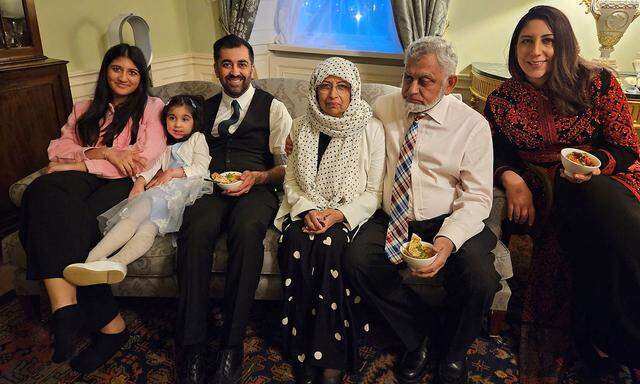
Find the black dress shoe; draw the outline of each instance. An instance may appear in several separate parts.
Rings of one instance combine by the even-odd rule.
[[[296,379],[296,384],[313,384],[317,383],[317,379],[319,372],[318,368],[308,364],[295,364],[293,367],[293,373]]]
[[[463,360],[452,362],[447,362],[443,361],[439,364],[438,373],[438,384],[458,384],[467,383],[467,379],[468,375],[467,370],[467,363],[466,358]]]
[[[241,372],[243,352],[242,346],[234,348],[223,349],[219,351],[217,366],[216,372],[213,381],[214,384],[235,384],[239,382]]]
[[[319,369],[315,367],[308,364],[296,364],[294,370],[296,384],[313,384],[317,383],[317,378],[319,374]]]
[[[342,371],[340,374],[332,376],[324,376],[323,374],[322,380],[322,384],[340,384],[343,382],[343,378],[344,374]]]
[[[198,345],[190,345],[184,347],[184,351],[181,363],[177,373],[178,378],[177,382],[180,384],[201,384],[205,383],[205,359],[204,346]]]
[[[429,339],[425,338],[421,345],[415,350],[406,352],[401,360],[400,365],[397,371],[397,377],[400,383],[412,383],[417,382],[424,372],[424,371],[429,359]]]
[[[619,371],[620,367],[614,360],[608,357],[604,357],[599,355],[594,346],[588,338],[586,338],[576,342],[576,350],[583,364],[580,368],[578,372],[580,379],[586,383],[599,382],[599,378],[609,376],[607,375],[615,374]]]

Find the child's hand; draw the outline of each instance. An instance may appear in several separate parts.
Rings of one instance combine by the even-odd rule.
[[[115,166],[122,173],[128,176],[133,176],[141,172],[145,169],[146,165],[145,159],[141,157],[142,150],[138,148],[132,149],[119,150],[114,148],[106,148],[104,151],[104,158]]]
[[[59,172],[66,171],[79,171],[86,172],[87,170],[86,166],[84,162],[76,162],[68,163],[54,162],[50,162],[47,167],[47,173]]]
[[[136,183],[131,190],[129,195],[128,197],[130,201],[141,193],[144,192],[144,184],[140,184]]]
[[[153,187],[165,184],[174,178],[180,178],[185,176],[184,172],[182,168],[171,168],[164,171],[161,170],[157,172],[153,179],[148,183],[146,188],[149,189]]]

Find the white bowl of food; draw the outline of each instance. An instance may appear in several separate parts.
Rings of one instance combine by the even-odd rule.
[[[571,148],[565,148],[561,150],[561,161],[565,171],[570,174],[578,174],[585,175],[590,174],[601,166],[601,161],[596,157],[588,152],[579,149]]]
[[[420,237],[415,234],[413,234],[410,241],[402,245],[401,250],[401,257],[411,269],[420,269],[428,266],[435,261],[437,252],[436,252],[431,243],[422,241]]]
[[[211,176],[212,180],[223,190],[232,190],[238,188],[242,184],[242,180],[240,180],[241,173],[236,171],[227,171],[229,172],[217,173],[212,173]]]

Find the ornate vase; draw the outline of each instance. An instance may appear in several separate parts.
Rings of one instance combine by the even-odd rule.
[[[614,45],[618,42],[634,19],[640,15],[640,0],[583,0],[582,1],[588,8],[587,12],[592,14],[595,19],[598,36],[598,40],[601,45],[599,49],[601,53],[600,57],[595,60],[615,68],[616,66],[615,60],[610,58],[610,54],[614,49]]]

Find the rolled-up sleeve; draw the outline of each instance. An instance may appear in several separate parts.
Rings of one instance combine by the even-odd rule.
[[[280,101],[276,99],[273,99],[270,109],[270,126],[269,147],[271,152],[274,157],[274,165],[286,165],[286,160],[285,143],[291,129],[292,123],[292,119],[285,105]]]
[[[77,136],[76,127],[77,121],[88,108],[90,101],[84,101],[75,104],[65,124],[61,129],[61,134],[60,138],[51,141],[47,149],[49,160],[57,162],[79,162],[86,159],[84,152],[93,147],[85,147],[81,145]]]
[[[493,192],[493,155],[491,133],[488,125],[485,120],[477,125],[468,139],[460,170],[460,184],[458,188],[458,196],[453,203],[453,211],[450,216],[446,218],[436,237],[443,236],[451,240],[457,250],[470,238],[481,232],[484,227],[483,220],[488,217],[491,209]]]

